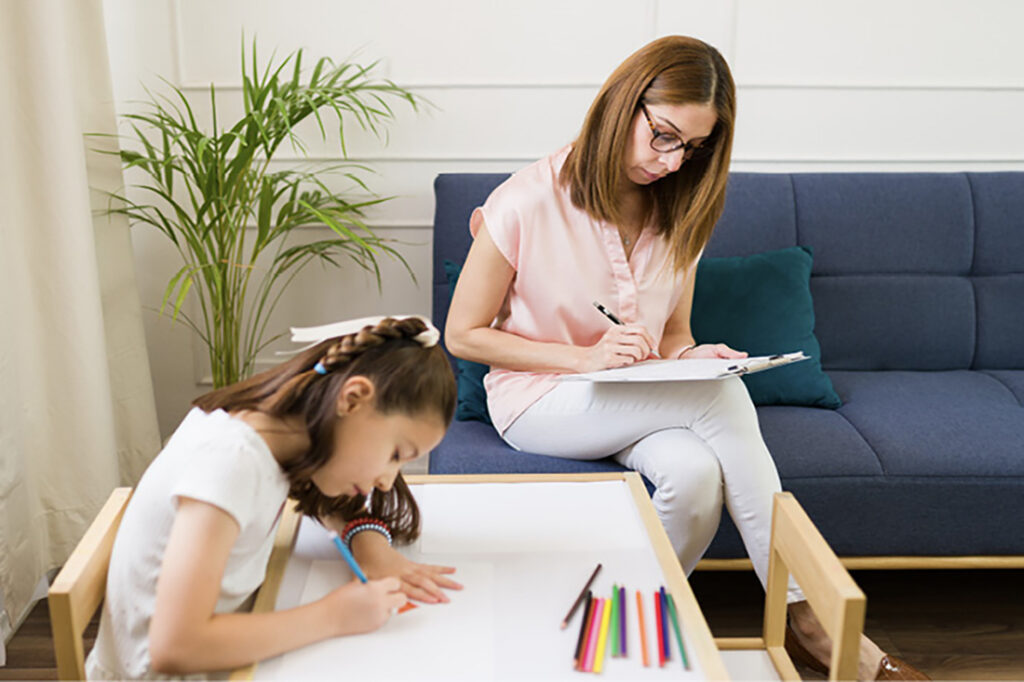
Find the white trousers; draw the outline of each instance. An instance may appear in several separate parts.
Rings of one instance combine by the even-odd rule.
[[[773,494],[782,490],[777,471],[760,432],[756,411],[740,378],[710,381],[619,383],[563,382],[520,415],[502,436],[515,449],[571,459],[599,459],[613,454],[619,463],[646,476],[656,487],[652,502],[686,573],[691,572],[711,542],[719,524],[723,501],[740,533],[759,580],[766,585]],[[802,601],[805,597],[791,579],[788,602]]]

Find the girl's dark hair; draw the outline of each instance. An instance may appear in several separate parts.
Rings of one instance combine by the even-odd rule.
[[[290,483],[290,497],[297,499],[299,512],[318,518],[335,515],[347,520],[367,513],[365,496],[326,497],[312,482],[311,475],[330,460],[335,427],[338,423],[337,402],[340,389],[349,377],[362,376],[372,381],[376,389],[375,408],[385,414],[436,415],[448,426],[453,418],[456,399],[456,386],[448,359],[439,345],[426,348],[414,338],[429,328],[418,318],[386,318],[377,324],[365,327],[358,332],[326,340],[278,366],[241,382],[207,393],[192,402],[206,413],[220,408],[228,411],[255,410],[277,418],[298,415],[303,417],[311,444],[307,454],[281,465]],[[419,534],[419,510],[400,473],[388,493],[373,493],[369,514],[387,522],[396,541],[412,542]],[[319,361],[327,373],[321,376],[314,368]]]
[[[622,162],[640,104],[708,104],[714,108],[718,119],[706,144],[714,144],[714,151],[709,157],[686,160],[677,171],[645,187],[644,218],[654,218],[658,232],[668,240],[672,248],[674,268],[677,272],[691,265],[707,242],[723,209],[733,136],[736,107],[735,86],[727,63],[715,48],[697,39],[681,36],[666,36],[650,43],[631,55],[609,76],[589,109],[582,128],[560,173],[560,181],[568,187],[573,203],[594,218],[615,224],[623,222],[617,194],[624,174]]]

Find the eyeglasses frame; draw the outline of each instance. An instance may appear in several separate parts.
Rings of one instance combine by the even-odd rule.
[[[654,151],[665,154],[684,149],[683,160],[690,160],[694,158],[703,158],[710,155],[714,149],[713,138],[714,132],[697,145],[686,141],[674,133],[667,133],[658,131],[645,104],[641,101],[639,105],[652,134],[650,145]],[[680,144],[668,150],[659,149],[654,146],[656,141],[660,138],[669,136],[678,137]]]

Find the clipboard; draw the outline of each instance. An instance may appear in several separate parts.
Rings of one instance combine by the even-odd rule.
[[[758,356],[741,359],[680,359],[670,360],[656,359],[639,362],[629,366],[578,374],[566,374],[559,376],[559,381],[587,381],[599,383],[717,380],[729,377],[755,373],[809,359],[811,357],[800,351],[766,356]]]

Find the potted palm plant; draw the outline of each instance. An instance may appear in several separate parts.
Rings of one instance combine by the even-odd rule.
[[[374,196],[359,175],[368,168],[349,161],[345,145],[345,123],[353,121],[379,138],[394,115],[390,102],[404,102],[416,110],[423,101],[394,83],[372,76],[376,63],[367,66],[321,58],[308,74],[302,70],[302,49],[275,64],[273,57],[261,68],[254,41],[249,65],[243,42],[241,62],[244,115],[227,126],[217,118],[217,93],[212,83],[209,92],[212,122],[201,126],[185,93],[168,82],[168,95],[149,95],[141,112],[126,115],[132,148],[119,151],[124,169],[140,168],[143,179],[130,199],[127,192],[112,194],[111,211],[159,229],[173,244],[183,263],[166,285],[161,309],[191,327],[207,346],[215,387],[222,387],[251,375],[257,353],[282,334],[268,335],[268,319],[286,288],[302,268],[314,260],[336,268],[349,261],[375,275],[378,289],[381,285],[378,258],[383,255],[399,260],[413,277],[412,270],[390,240],[379,237],[365,222],[365,209],[388,199]],[[284,145],[308,155],[295,127],[314,118],[322,139],[327,140],[327,124],[337,125],[341,161],[333,164],[310,164],[305,168],[273,166],[274,156]],[[320,224],[330,229],[329,238],[297,240],[296,227]],[[331,175],[343,177],[350,188],[342,192],[330,188],[325,181]],[[197,302],[191,314],[182,307],[190,296]]]

